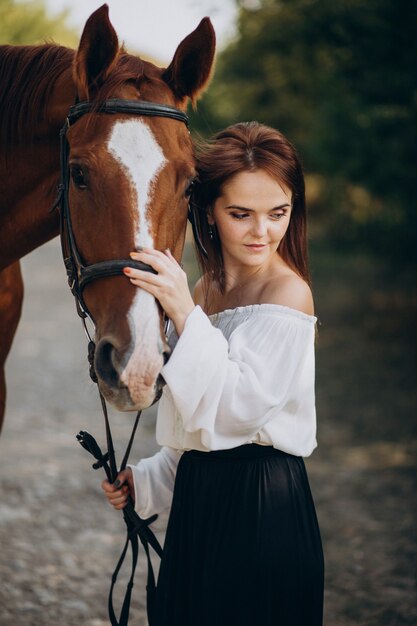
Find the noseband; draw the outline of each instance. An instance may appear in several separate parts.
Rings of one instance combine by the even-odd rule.
[[[134,261],[130,259],[113,259],[85,265],[78,249],[72,225],[69,203],[69,186],[70,176],[68,164],[69,150],[69,144],[67,138],[67,130],[84,115],[91,112],[110,115],[119,113],[138,116],[147,116],[168,118],[182,122],[188,127],[188,116],[182,111],[172,106],[143,101],[136,101],[117,99],[108,99],[98,106],[93,102],[81,102],[74,105],[70,108],[64,125],[60,132],[60,183],[58,189],[58,197],[50,211],[60,206],[60,228],[62,252],[70,289],[76,300],[78,314],[84,319],[87,315],[92,318],[83,297],[83,290],[91,281],[105,277],[123,275],[123,267],[129,267],[155,273],[152,267],[139,261]]]

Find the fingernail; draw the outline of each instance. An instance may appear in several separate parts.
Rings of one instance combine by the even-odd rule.
[[[131,269],[129,267],[125,267],[124,269],[123,267],[123,271],[125,274],[129,274],[131,273]]]
[[[130,256],[131,258],[135,258],[141,253],[139,252],[130,252]]]

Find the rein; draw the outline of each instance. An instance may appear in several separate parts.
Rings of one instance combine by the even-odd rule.
[[[50,211],[59,207],[61,247],[69,285],[76,302],[77,311],[82,320],[88,340],[88,358],[90,366],[90,376],[94,382],[98,383],[94,367],[94,358],[95,344],[89,333],[86,323],[87,316],[95,324],[83,298],[83,289],[92,281],[105,277],[123,275],[123,267],[131,267],[150,272],[156,273],[152,266],[130,259],[113,259],[85,265],[78,249],[72,226],[69,203],[69,169],[68,165],[69,147],[67,136],[68,129],[84,115],[91,112],[108,114],[123,113],[131,115],[164,117],[183,122],[188,128],[188,116],[182,111],[174,107],[151,102],[110,99],[98,106],[93,102],[80,102],[70,108],[64,125],[60,132],[60,180],[57,199]],[[111,580],[108,603],[109,618],[112,626],[127,626],[135,571],[139,554],[139,541],[143,546],[148,564],[147,587],[147,611],[149,626],[154,626],[154,614],[156,585],[150,554],[150,546],[160,558],[163,550],[149,525],[156,519],[157,515],[144,520],[135,512],[131,498],[123,509],[123,515],[127,530],[127,535],[125,544]],[[103,453],[93,436],[85,431],[80,431],[76,437],[79,442],[97,461],[93,464],[93,469],[103,468],[110,483],[114,483],[119,472],[125,469],[140,417],[142,411],[138,411],[126,451],[119,469],[118,469],[105,399],[98,388],[104,417],[107,443],[107,452]],[[131,573],[119,618],[116,617],[113,605],[113,589],[130,545],[132,561]]]

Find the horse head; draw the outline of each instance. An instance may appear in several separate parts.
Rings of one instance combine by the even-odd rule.
[[[197,28],[180,43],[169,66],[161,68],[125,52],[119,45],[117,35],[108,18],[108,7],[104,5],[90,16],[85,26],[73,64],[73,74],[78,100],[98,103],[97,108],[79,118],[68,130],[69,203],[72,227],[77,248],[85,265],[120,259],[129,259],[129,252],[145,246],[163,250],[169,248],[179,261],[184,243],[190,185],[196,175],[192,142],[186,125],[175,119],[122,113],[106,114],[100,111],[100,104],[109,98],[159,103],[185,111],[189,99],[194,102],[209,80],[216,40],[209,18],[203,19]],[[84,289],[83,298],[94,321],[96,347],[94,364],[101,392],[118,410],[133,410],[150,406],[159,395],[161,385],[159,373],[169,353],[164,333],[162,311],[153,297],[144,291],[136,288],[123,276],[109,276],[90,282]]]

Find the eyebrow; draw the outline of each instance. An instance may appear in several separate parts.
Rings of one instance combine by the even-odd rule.
[[[251,212],[254,212],[254,209],[249,208],[240,206],[238,205],[229,205],[223,208],[228,209],[234,209]],[[281,205],[270,209],[267,211],[273,211],[281,209],[286,207],[290,207],[290,203],[285,203]]]

